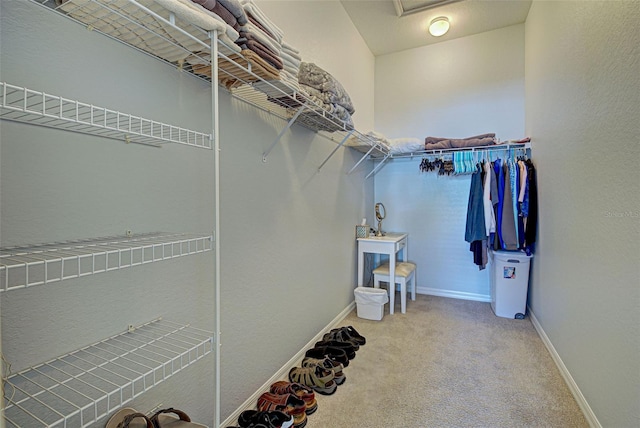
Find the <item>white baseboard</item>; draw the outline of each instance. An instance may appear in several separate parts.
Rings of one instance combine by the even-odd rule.
[[[268,391],[271,385],[277,381],[287,378],[289,370],[298,365],[298,362],[302,360],[306,351],[314,346],[317,341],[321,340],[323,335],[340,324],[343,319],[357,307],[354,300],[321,331],[313,338],[279,370],[237,409],[227,418],[222,422],[221,427],[225,427],[230,425],[234,425],[236,420],[243,411],[251,409],[255,409],[257,400],[264,392]]]
[[[552,343],[544,331],[530,307],[527,307],[529,315],[533,325],[549,352],[576,401],[585,416],[589,425],[593,428],[603,428],[596,416],[590,407],[584,396],[557,352]]]
[[[484,302],[491,302],[491,296],[489,295],[481,294],[447,290],[438,289],[426,287],[422,287],[418,286],[415,291],[419,294],[423,294],[430,295],[453,298],[457,299],[470,300]]]

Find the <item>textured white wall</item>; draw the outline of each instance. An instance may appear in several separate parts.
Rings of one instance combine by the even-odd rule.
[[[497,137],[503,139],[523,138],[524,134],[524,24],[424,47],[376,57],[375,110],[376,129],[389,137],[415,137],[438,136],[461,138],[487,132],[495,132]],[[389,161],[375,176],[375,200],[385,204],[389,215],[384,223],[384,229],[409,232],[409,256],[419,265],[418,288],[425,292],[464,298],[485,300],[490,297],[487,271],[478,271],[464,238],[470,176],[438,176],[436,172],[420,173],[418,168],[421,158]]]
[[[640,4],[636,1],[596,2],[533,2],[526,25],[526,129],[533,139],[537,166],[540,200],[539,245],[533,265],[530,299],[532,309],[602,426],[609,427],[636,427],[640,418],[640,279],[640,175],[638,168],[640,157],[640,33],[637,25],[640,20]]]

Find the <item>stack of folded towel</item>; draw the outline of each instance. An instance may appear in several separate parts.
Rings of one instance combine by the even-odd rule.
[[[240,38],[235,42],[244,50],[251,50],[257,54],[272,66],[278,70],[283,69],[283,63],[280,53],[282,49],[281,45],[283,36],[283,31],[274,24],[258,7],[252,0],[242,0],[241,8],[247,17],[247,22],[242,25],[239,30]],[[228,1],[238,1],[236,0],[225,0]]]
[[[435,137],[425,137],[425,150],[433,150],[444,149],[459,148],[483,146],[493,145],[497,143],[495,136],[495,133],[487,133],[462,139],[458,139]]]

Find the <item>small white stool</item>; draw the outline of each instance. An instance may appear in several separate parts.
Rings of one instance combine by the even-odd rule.
[[[395,282],[400,285],[401,301],[401,312],[406,314],[406,305],[407,283],[410,283],[411,299],[415,301],[416,297],[416,264],[409,262],[397,262],[395,269]],[[389,263],[384,263],[373,270],[374,280],[374,288],[380,288],[380,282],[385,282],[389,283]],[[396,288],[395,285],[389,284],[388,286],[390,309],[390,314],[394,313],[395,292]]]

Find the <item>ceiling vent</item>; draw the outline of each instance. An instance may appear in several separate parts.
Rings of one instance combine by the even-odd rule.
[[[445,5],[458,2],[463,0],[392,0],[398,17],[401,17],[420,12],[436,8]]]

